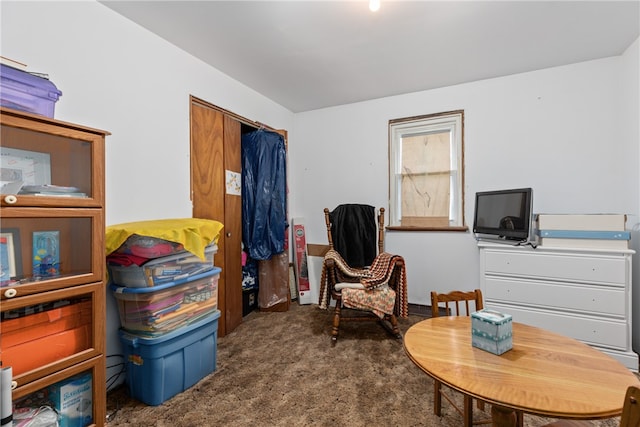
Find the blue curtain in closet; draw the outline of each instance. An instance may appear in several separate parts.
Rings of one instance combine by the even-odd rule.
[[[288,225],[286,213],[286,150],[283,136],[278,133],[262,129],[242,135],[242,210],[243,244],[250,257],[256,260],[268,260],[274,255],[284,252],[285,234]]]

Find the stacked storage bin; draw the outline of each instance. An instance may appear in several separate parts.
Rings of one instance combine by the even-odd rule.
[[[41,115],[54,119],[55,104],[63,93],[47,78],[40,77],[23,70],[17,69],[0,63],[0,105],[6,107],[18,110]]]
[[[108,264],[110,287],[117,301],[121,326],[120,337],[127,366],[126,380],[131,396],[149,405],[158,405],[195,384],[216,369],[217,330],[220,313],[217,308],[218,284],[221,269],[214,266],[214,256],[218,248],[213,244],[206,247],[204,260],[187,251],[151,259],[139,266],[134,264],[127,266]]]

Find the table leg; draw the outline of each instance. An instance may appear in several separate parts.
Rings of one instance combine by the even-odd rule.
[[[492,419],[492,423],[493,427],[516,427],[518,424],[518,418],[516,412],[512,409],[495,405],[492,405],[491,410]]]

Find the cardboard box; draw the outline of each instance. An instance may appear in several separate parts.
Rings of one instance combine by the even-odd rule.
[[[121,330],[120,335],[126,366],[126,381],[128,385],[130,396],[152,406],[159,405],[179,393],[188,389],[216,369],[218,320],[221,312],[217,310],[214,314],[193,324],[157,338],[144,338]]]
[[[307,265],[308,260],[307,258],[306,235],[303,218],[293,218],[293,230],[294,246],[295,250],[293,252],[294,258],[296,285],[300,304],[309,304],[313,302],[311,299],[311,290]]]
[[[540,238],[540,245],[546,247],[577,248],[612,249],[629,250],[630,233],[626,230],[626,214],[536,214],[537,232]]]
[[[612,231],[621,231],[625,230],[626,222],[626,214],[545,214],[541,213],[537,215],[537,223],[539,230],[589,230]]]
[[[484,309],[471,313],[472,337],[472,345],[483,350],[499,355],[504,353],[512,348],[512,315],[502,313],[492,310]]]
[[[540,242],[541,246],[550,247],[577,248],[617,249],[625,250],[629,248],[629,242],[631,237],[631,233],[627,231],[608,231],[586,230],[579,231],[577,230],[539,230]]]
[[[49,391],[49,397],[59,415],[59,427],[85,427],[92,424],[93,415],[92,388],[92,376],[90,371],[70,378],[50,386]]]

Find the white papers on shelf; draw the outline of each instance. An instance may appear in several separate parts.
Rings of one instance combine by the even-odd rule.
[[[22,181],[26,184],[31,185],[51,184],[51,171],[50,154],[46,153],[17,149],[6,147],[0,147],[0,187],[9,182]]]

